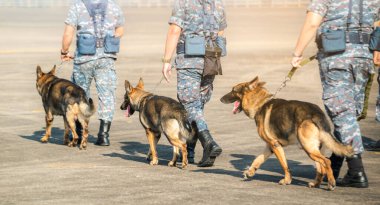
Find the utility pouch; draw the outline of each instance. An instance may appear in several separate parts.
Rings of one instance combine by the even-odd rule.
[[[198,56],[204,56],[205,54],[206,41],[204,36],[197,36],[193,35],[195,36],[187,36],[185,39],[185,55]]]
[[[373,51],[380,51],[380,27],[377,27],[371,34],[370,40],[369,43],[369,49]]]
[[[217,36],[215,42],[216,40],[216,44],[221,50],[221,56],[223,57],[227,55],[226,40],[226,38],[222,36]]]
[[[90,33],[81,33],[77,35],[77,49],[79,54],[84,55],[94,55],[96,52],[96,37]]]
[[[222,70],[220,58],[222,54],[222,49],[215,45],[216,46],[212,47],[207,46],[205,50],[204,65],[203,76],[214,75],[222,75]]]
[[[346,49],[346,32],[343,30],[328,30],[328,31],[321,34],[321,36],[322,46],[325,53],[330,54],[344,52]]]
[[[117,53],[119,52],[120,44],[120,38],[118,37],[112,36],[110,35],[106,35],[104,45],[104,52],[107,53]]]

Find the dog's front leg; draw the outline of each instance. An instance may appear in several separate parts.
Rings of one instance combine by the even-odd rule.
[[[45,122],[46,120],[46,130],[45,135],[39,140],[44,143],[48,142],[48,140],[51,135],[51,131],[52,123],[54,119],[54,118],[50,110],[46,111]]]
[[[158,160],[156,148],[155,141],[155,136],[153,132],[148,128],[147,130],[146,128],[146,133],[150,147],[151,155],[152,153],[152,160],[150,161],[150,165],[156,165],[158,164]]]
[[[282,178],[279,182],[280,185],[287,185],[291,183],[292,179],[287,163],[284,151],[282,146],[277,142],[276,142],[271,146],[272,150],[276,156],[280,163],[285,173],[285,176],[283,180]]]
[[[259,169],[262,164],[271,156],[273,152],[271,151],[270,146],[267,145],[263,152],[263,153],[256,157],[252,163],[252,164],[248,170],[244,171],[243,175],[246,180],[248,177],[252,177],[254,176],[257,169]]]

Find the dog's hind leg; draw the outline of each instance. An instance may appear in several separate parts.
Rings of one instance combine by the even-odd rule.
[[[64,132],[64,136],[63,137],[64,141],[63,143],[64,145],[68,145],[69,143],[69,135],[70,129],[66,118],[64,115],[63,119],[65,128]]]
[[[173,167],[177,166],[176,165],[177,160],[179,156],[179,148],[177,146],[173,145],[173,156],[172,160],[168,163],[168,166]]]
[[[82,140],[80,145],[80,149],[86,149],[87,145],[88,137],[89,133],[88,129],[89,119],[80,117],[78,119],[82,127]]]
[[[299,126],[298,131],[298,137],[301,144],[304,149],[311,159],[316,162],[320,166],[320,170],[317,169],[317,174],[315,182],[309,183],[309,187],[317,187],[322,183],[324,173],[328,174],[327,175],[328,181],[328,186],[329,190],[335,189],[335,180],[332,173],[331,164],[330,160],[321,154],[319,147],[321,142],[319,138],[319,130],[313,122],[309,121],[305,121]]]
[[[49,139],[51,135],[51,131],[52,123],[54,119],[54,117],[50,110],[49,110],[47,111],[46,112],[45,120],[46,122],[46,128],[45,128],[46,130],[45,135],[39,140],[44,143],[48,142]]]
[[[146,136],[147,136],[150,147],[150,150],[152,154],[152,160],[150,161],[150,165],[157,165],[158,163],[158,158],[156,149],[155,136],[153,132],[148,128],[146,130]]]
[[[252,164],[248,170],[244,171],[243,175],[246,180],[249,177],[253,177],[255,174],[256,170],[260,168],[260,167],[268,158],[270,156],[273,154],[272,149],[271,151],[270,146],[267,145],[263,152],[263,153],[258,156],[253,160]]]
[[[71,130],[73,137],[72,141],[67,145],[70,147],[75,147],[77,144],[78,138],[79,140],[78,134],[76,133],[75,116],[73,112],[69,110],[66,113],[66,117],[69,127]]]

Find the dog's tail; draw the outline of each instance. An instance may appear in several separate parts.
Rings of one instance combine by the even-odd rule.
[[[88,117],[92,116],[95,112],[95,107],[92,99],[90,97],[87,102],[87,100],[85,101],[80,102],[79,105],[80,110],[83,115],[88,118]]]
[[[180,123],[184,126],[180,126],[184,129],[181,129],[181,134],[182,136],[186,136],[187,142],[194,142],[196,138],[195,137],[197,131],[197,127],[195,122],[190,123],[189,121],[185,120],[184,120]]]
[[[344,145],[336,140],[330,133],[323,131],[321,131],[320,137],[322,142],[330,149],[332,150],[332,152],[340,156],[345,156],[349,157],[353,155],[354,154],[353,149],[352,147],[348,145]]]

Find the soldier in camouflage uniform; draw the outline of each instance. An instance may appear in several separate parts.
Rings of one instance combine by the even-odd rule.
[[[163,73],[168,82],[171,72],[171,58],[177,46],[177,55],[175,59],[175,66],[177,70],[177,96],[180,103],[183,104],[189,115],[189,121],[197,123],[197,135],[204,149],[202,159],[197,166],[203,167],[212,166],[216,157],[223,151],[213,139],[208,129],[204,116],[204,106],[210,100],[213,88],[214,76],[210,76],[202,77],[204,65],[204,58],[201,56],[189,56],[179,49],[184,43],[186,36],[191,35],[205,36],[207,40],[214,39],[218,36],[223,35],[223,31],[227,27],[224,8],[221,0],[207,0],[203,1],[193,0],[175,0],[172,14],[169,20],[170,27],[167,38],[165,52],[163,59]],[[190,163],[194,163],[194,156],[195,143],[188,143],[188,159]],[[213,23],[204,23],[204,14],[211,16]]]
[[[348,172],[342,180],[338,180],[337,184],[341,186],[363,187],[368,187],[368,181],[365,174],[360,154],[364,151],[361,134],[357,118],[361,113],[363,108],[365,87],[369,78],[370,74],[374,73],[373,55],[368,48],[368,42],[369,36],[373,29],[374,24],[379,18],[379,14],[380,0],[363,0],[363,23],[361,26],[362,32],[360,33],[360,27],[359,23],[360,13],[360,0],[352,0],[352,17],[347,36],[349,40],[346,44],[346,51],[336,54],[327,54],[320,47],[318,55],[320,74],[323,90],[323,100],[326,110],[334,125],[334,136],[344,144],[352,146],[355,153],[353,157],[347,158]],[[350,5],[350,0],[313,0],[309,6],[305,23],[293,55],[292,66],[299,66],[302,59],[302,53],[317,32],[317,39],[328,30],[346,29]],[[344,158],[334,155],[330,157],[335,178],[337,178]],[[363,39],[360,41],[360,35]]]
[[[125,20],[121,8],[112,0],[95,0],[90,3],[97,4],[104,4],[106,8],[104,18],[100,13],[94,15],[95,19],[92,19],[83,1],[79,0],[75,0],[69,10],[67,18],[65,22],[66,25],[62,42],[61,59],[66,61],[74,57],[74,65],[72,77],[72,81],[84,89],[88,97],[90,97],[90,84],[94,78],[99,100],[98,109],[98,116],[100,120],[100,126],[98,136],[97,145],[105,146],[109,146],[109,132],[115,109],[115,94],[117,79],[115,68],[116,53],[105,53],[104,46],[100,42],[97,46],[95,55],[83,55],[79,53],[77,48],[73,57],[69,53],[69,48],[76,30],[77,35],[83,33],[90,33],[96,36],[97,39],[103,39],[107,35],[118,37],[123,36],[123,27]]]

